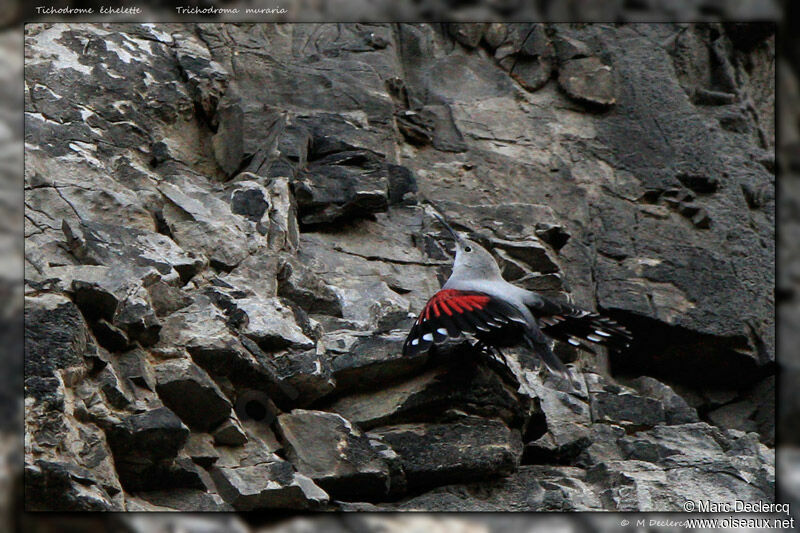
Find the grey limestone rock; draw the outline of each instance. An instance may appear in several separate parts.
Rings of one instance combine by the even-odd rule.
[[[469,481],[513,472],[517,468],[521,451],[520,436],[500,422],[488,419],[466,418],[460,421],[448,424],[406,424],[375,429],[373,433],[381,437],[400,457],[409,487],[424,488],[442,484],[443,480],[455,482]]]
[[[569,59],[559,68],[559,84],[570,97],[582,102],[603,107],[610,107],[616,102],[613,70],[611,66],[605,64],[599,59],[595,57],[585,57]]]
[[[294,471],[290,463],[275,458],[275,460],[251,466],[241,466],[233,468],[223,467],[214,467],[211,472],[213,478],[223,498],[237,510],[242,511],[277,509],[294,509],[298,510],[319,508],[328,502],[328,494],[318,487],[307,477]]]
[[[309,477],[333,497],[346,500],[375,499],[388,494],[390,490],[390,468],[378,450],[374,449],[369,438],[347,420],[339,415],[320,411],[294,410],[280,416],[277,421],[280,434],[287,447],[287,457],[301,473]]]
[[[207,431],[215,428],[231,414],[231,403],[203,369],[199,368],[190,358],[166,361],[154,367],[156,382],[156,391],[161,399],[188,425],[193,429],[200,431]]]

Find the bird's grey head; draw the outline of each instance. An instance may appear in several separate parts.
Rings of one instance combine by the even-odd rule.
[[[456,255],[453,266],[451,278],[492,280],[497,278],[502,279],[502,275],[500,269],[491,253],[474,241],[463,238],[454,231],[439,215],[434,213],[436,217],[454,238]]]

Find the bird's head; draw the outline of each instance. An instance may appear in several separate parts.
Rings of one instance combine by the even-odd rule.
[[[474,241],[463,238],[454,231],[438,214],[434,213],[434,215],[453,237],[455,242],[455,252],[456,254],[453,266],[453,273],[451,277],[459,277],[481,279],[492,279],[498,277],[503,278],[500,269],[491,253]]]

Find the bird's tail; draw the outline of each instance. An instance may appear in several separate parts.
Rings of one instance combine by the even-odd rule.
[[[621,351],[629,347],[633,338],[630,332],[623,326],[611,319],[594,312],[584,310],[565,303],[559,303],[547,302],[557,307],[546,314],[538,316],[538,320],[543,333],[550,337],[594,353],[593,345],[605,346],[614,351]]]
[[[526,343],[551,373],[557,374],[569,380],[569,372],[564,363],[554,354],[546,340],[538,336],[526,333],[524,339]]]

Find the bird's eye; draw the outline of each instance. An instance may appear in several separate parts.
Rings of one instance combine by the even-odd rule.
[[[467,246],[464,248],[465,252],[471,252],[472,250],[472,248],[468,246]]]

